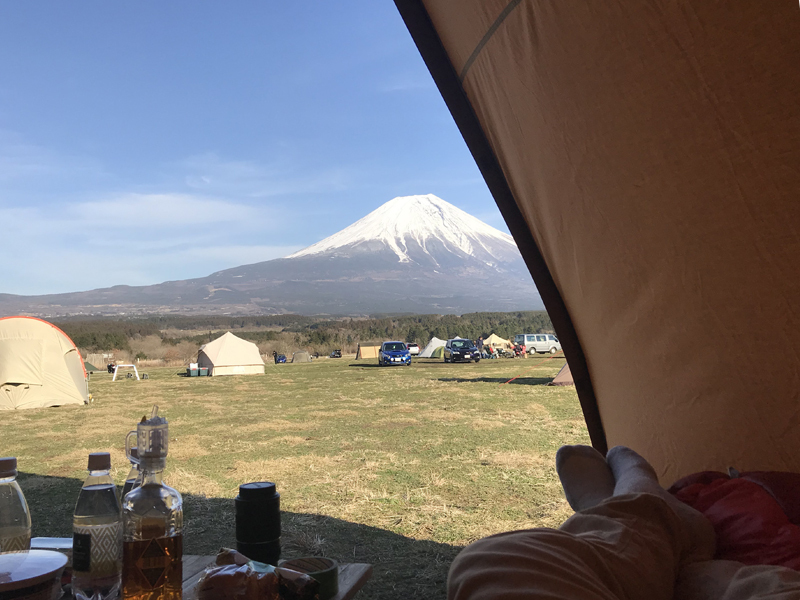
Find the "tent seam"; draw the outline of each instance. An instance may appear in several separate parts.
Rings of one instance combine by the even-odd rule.
[[[477,45],[464,65],[459,75],[459,79],[462,84],[469,70],[485,46],[500,26],[511,13],[523,0],[511,0],[511,2],[507,5],[487,31]]]

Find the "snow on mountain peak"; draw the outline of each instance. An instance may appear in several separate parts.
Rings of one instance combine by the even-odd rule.
[[[449,250],[472,256],[496,255],[497,248],[516,251],[516,246],[511,236],[496,229],[432,194],[394,198],[343,230],[285,258],[295,258],[333,252],[341,248],[355,246],[364,242],[381,241],[398,256],[399,262],[410,262],[409,243],[414,243],[430,254],[426,245],[435,240]]]

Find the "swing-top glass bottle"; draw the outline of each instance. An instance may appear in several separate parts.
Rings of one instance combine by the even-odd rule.
[[[182,499],[180,493],[165,484],[162,477],[165,466],[168,446],[168,424],[164,418],[156,415],[159,407],[155,406],[149,419],[143,417],[136,431],[128,434],[126,446],[130,460],[130,441],[135,435],[138,447],[138,459],[141,483],[125,496],[123,502],[123,565],[122,592],[123,600],[181,600],[182,581],[183,523]]]

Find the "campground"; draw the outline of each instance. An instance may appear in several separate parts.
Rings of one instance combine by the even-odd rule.
[[[157,403],[170,424],[170,447],[165,481],[183,494],[185,502],[185,554],[213,554],[222,546],[234,546],[233,501],[240,483],[262,480],[276,481],[283,513],[283,558],[320,554],[346,562],[370,562],[376,570],[358,598],[444,598],[447,568],[459,549],[472,540],[501,531],[560,524],[571,512],[562,495],[554,467],[554,454],[561,444],[589,443],[574,387],[546,387],[565,362],[559,355],[482,361],[478,364],[445,364],[440,360],[416,359],[410,367],[378,368],[375,360],[355,360],[352,355],[339,359],[320,359],[308,364],[267,364],[265,376],[182,377],[176,368],[146,369],[150,379],[139,381],[98,373],[90,379],[91,405],[5,412],[0,428],[6,454],[18,457],[21,485],[32,511],[33,536],[70,536],[72,512],[90,451],[110,451],[115,481],[121,485],[130,466],[124,455],[124,436]]]

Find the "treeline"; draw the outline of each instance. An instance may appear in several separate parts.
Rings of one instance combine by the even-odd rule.
[[[94,352],[102,352],[116,349],[123,350],[130,350],[129,340],[136,337],[143,337],[151,335],[162,335],[158,326],[148,321],[130,320],[71,320],[67,321],[54,323],[68,335],[79,348]]]
[[[434,336],[444,340],[457,336],[473,339],[494,333],[504,338],[510,338],[519,333],[531,333],[552,331],[552,325],[546,311],[528,311],[511,313],[470,313],[462,315],[421,315],[361,320],[345,320],[323,321],[310,325],[301,331],[309,345],[345,345],[359,342],[376,341],[391,339],[426,344]]]
[[[161,316],[121,320],[101,319],[63,321],[56,324],[70,336],[79,348],[91,352],[104,352],[114,350],[132,351],[131,343],[146,338],[166,346],[193,345],[198,347],[215,339],[224,331],[234,331],[238,336],[256,343],[262,348],[268,348],[279,342],[284,345],[301,347],[322,353],[334,348],[350,351],[360,342],[376,342],[389,339],[426,344],[433,336],[443,339],[459,336],[474,339],[494,333],[504,338],[510,338],[519,333],[552,332],[552,325],[546,311],[523,311],[510,313],[470,313],[462,315],[405,315],[374,318],[330,318],[293,315],[278,315],[250,317],[200,316]]]

